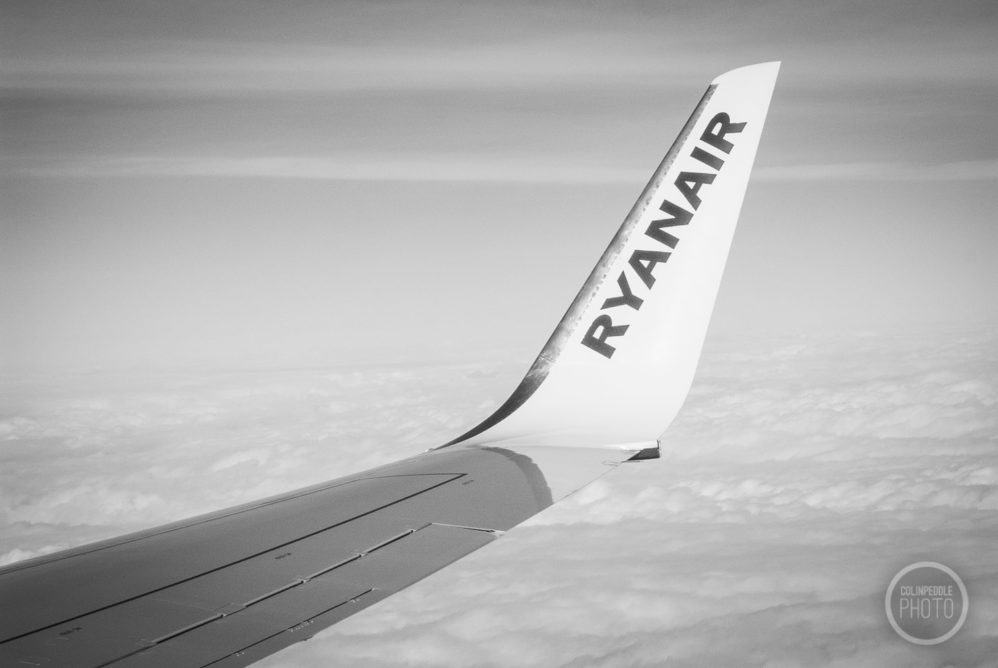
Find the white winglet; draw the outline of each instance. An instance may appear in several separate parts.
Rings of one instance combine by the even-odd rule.
[[[715,78],[555,331],[515,392],[491,417],[451,443],[594,447],[636,450],[652,446],[676,416],[691,386],[780,65],[776,62],[747,66]]]

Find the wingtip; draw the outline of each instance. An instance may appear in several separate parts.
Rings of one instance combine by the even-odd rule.
[[[780,61],[769,61],[740,67],[728,71],[720,75],[713,80],[711,84],[716,85],[732,79],[749,79],[754,78],[770,80],[775,80],[779,72],[782,62]]]

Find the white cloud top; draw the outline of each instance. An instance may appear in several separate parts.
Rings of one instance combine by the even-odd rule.
[[[709,345],[691,400],[664,440],[662,460],[628,464],[480,552],[262,665],[680,665],[936,665],[941,661],[982,666],[998,653],[998,579],[993,556],[998,526],[998,367],[995,332],[980,331],[943,336],[811,338]],[[8,562],[374,466],[442,442],[488,410],[517,379],[516,364],[483,364],[445,367],[344,369],[131,378],[88,375],[44,385],[4,382],[3,393],[12,409],[1,423],[0,559]],[[956,637],[932,652],[906,643],[891,632],[883,613],[882,593],[898,568],[926,557],[951,565],[966,580],[971,600],[971,618]]]

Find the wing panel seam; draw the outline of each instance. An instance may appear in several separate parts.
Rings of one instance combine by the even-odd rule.
[[[0,645],[103,611],[144,597],[244,562],[272,551],[311,537],[405,501],[450,483],[466,475],[462,473],[445,474],[436,473],[427,475],[451,475],[454,476],[391,502],[366,511],[348,519],[309,533],[298,536],[292,540],[261,550],[236,560],[177,581],[88,611],[74,616],[51,623],[11,637],[0,640]]]

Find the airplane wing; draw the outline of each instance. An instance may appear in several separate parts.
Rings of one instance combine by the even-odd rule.
[[[497,411],[474,429],[445,445],[409,459],[294,492],[118,538],[14,564],[0,571],[0,664],[8,666],[244,666],[315,633],[383,599],[496,539],[504,532],[624,462],[658,457],[658,438],[677,413],[690,388],[780,64],[768,63],[733,70],[714,80],[520,385]]]

